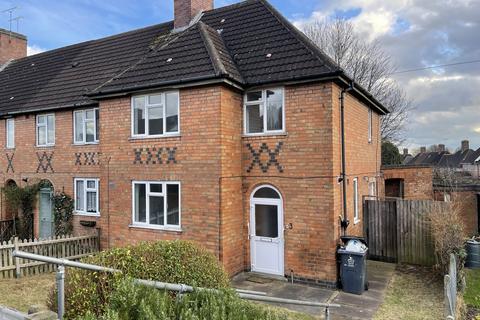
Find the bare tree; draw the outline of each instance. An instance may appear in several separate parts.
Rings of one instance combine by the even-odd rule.
[[[408,114],[412,107],[411,101],[407,98],[405,93],[390,76],[396,70],[391,58],[383,49],[379,41],[368,42],[355,31],[353,24],[349,21],[337,18],[311,22],[303,28],[304,33],[338,64],[344,71],[392,112],[382,118],[381,127],[382,139],[398,143],[402,142],[403,136],[408,118]]]

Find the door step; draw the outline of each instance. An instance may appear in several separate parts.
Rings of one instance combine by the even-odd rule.
[[[246,277],[246,281],[263,284],[270,283],[273,281],[285,281],[283,282],[289,281],[285,277],[277,275],[266,274],[257,272],[249,272],[245,274]]]

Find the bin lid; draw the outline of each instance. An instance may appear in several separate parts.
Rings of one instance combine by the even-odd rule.
[[[358,239],[351,239],[353,240],[349,240],[345,248],[346,251],[360,253],[365,253],[367,250],[367,246]]]

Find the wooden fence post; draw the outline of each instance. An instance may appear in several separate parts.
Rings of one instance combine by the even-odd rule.
[[[16,273],[16,278],[20,278],[21,276],[21,274],[20,261],[18,257],[15,257],[14,261]],[[17,251],[19,250],[18,239],[18,237],[15,237],[14,240],[14,250]]]

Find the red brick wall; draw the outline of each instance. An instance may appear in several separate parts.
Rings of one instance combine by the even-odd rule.
[[[56,189],[73,194],[73,177],[100,178],[100,218],[75,217],[75,233],[96,232],[94,229],[79,226],[79,220],[93,219],[101,229],[101,243],[103,248],[126,245],[145,240],[186,239],[199,243],[217,255],[231,275],[250,267],[250,243],[248,239],[248,226],[250,215],[250,197],[253,189],[262,184],[272,185],[281,192],[284,204],[284,224],[292,224],[293,229],[285,231],[285,274],[293,272],[297,278],[313,279],[330,282],[336,282],[336,262],[335,251],[341,231],[338,221],[342,211],[341,185],[337,181],[340,171],[340,155],[339,88],[331,83],[285,86],[285,98],[286,134],[252,137],[243,137],[243,94],[220,86],[188,88],[180,90],[180,135],[175,137],[148,139],[131,139],[131,97],[125,97],[100,101],[100,144],[92,146],[73,146],[72,111],[56,112],[56,146],[47,148],[35,147],[35,115],[17,117],[15,122],[16,136],[16,150],[4,150],[5,156],[0,159],[3,180],[12,179],[23,185],[22,178],[50,180]],[[349,95],[346,100],[346,127],[349,218],[352,222],[349,233],[361,233],[361,223],[353,225],[352,179],[358,176],[360,209],[362,196],[367,194],[367,180],[375,177],[379,166],[378,115],[374,116],[374,140],[368,144],[368,109]],[[132,227],[132,180],[167,181],[181,181],[181,231],[156,230]],[[142,158],[146,157],[145,149],[175,148],[176,162],[157,164],[135,163],[135,150],[143,149]],[[247,145],[257,152],[264,143],[271,153],[278,147],[278,168],[273,161],[265,172],[257,165],[248,171],[254,157]],[[100,152],[100,166],[77,166],[75,162],[77,152]],[[36,173],[38,163],[37,154],[53,154],[52,166],[55,172]],[[6,172],[7,158],[14,152],[14,173]],[[5,146],[5,121],[0,122],[0,140]],[[266,164],[272,157],[264,151],[260,157],[261,164]]]
[[[391,179],[403,179],[404,185],[404,199],[409,200],[424,200],[433,199],[433,167],[396,167],[394,168],[383,168],[382,171],[384,180]]]
[[[14,33],[10,34],[7,30],[0,29],[0,66],[6,62],[12,59],[16,59],[24,57],[27,55],[27,40],[24,36]]]
[[[476,191],[464,190],[459,190],[447,193],[450,194],[450,199],[455,205],[457,210],[461,217],[462,221],[464,225],[466,236],[469,237],[479,234],[478,225],[478,209],[477,198],[478,194]],[[435,200],[440,201],[444,201],[444,196],[445,192],[441,191],[435,190],[434,195]]]
[[[372,142],[368,141],[368,118],[369,116],[368,107],[350,94],[345,93],[345,130],[346,152],[347,196],[347,218],[350,222],[347,232],[348,235],[363,235],[363,221],[362,200],[364,196],[369,195],[368,182],[375,182],[377,186],[377,195],[381,195],[383,189],[379,188],[380,181],[379,179],[381,160],[380,127],[380,117],[377,113],[373,112],[372,117]],[[339,98],[341,93],[341,88],[334,84],[332,93],[334,137],[333,142],[335,150],[334,155],[334,170],[335,174],[339,175],[341,171],[341,131],[340,102]],[[335,201],[335,218],[337,237],[341,234],[341,230],[338,225],[339,217],[342,213],[342,183],[334,183]],[[358,185],[358,209],[359,221],[355,224],[354,217],[354,203],[353,180],[357,177]]]
[[[79,146],[73,144],[73,111],[55,112],[56,138],[54,147],[36,147],[36,118],[34,114],[17,116],[15,120],[15,149],[6,149],[5,120],[0,120],[0,141],[3,155],[0,159],[1,176],[2,185],[11,178],[20,186],[37,182],[43,179],[49,180],[56,191],[64,191],[69,194],[73,194],[73,177],[100,177],[100,165],[76,165],[75,153],[92,152],[99,152],[99,145]],[[51,165],[46,172],[40,167],[38,157],[45,155],[51,158]],[[37,204],[34,219],[35,236],[38,236],[39,225],[38,220],[38,202]],[[75,228],[76,233],[96,232],[94,228]],[[74,220],[96,220],[97,218],[81,216]],[[12,163],[13,171],[8,167],[7,157],[13,157]],[[6,205],[2,194],[2,211],[4,214]],[[43,163],[47,167],[45,159]]]

